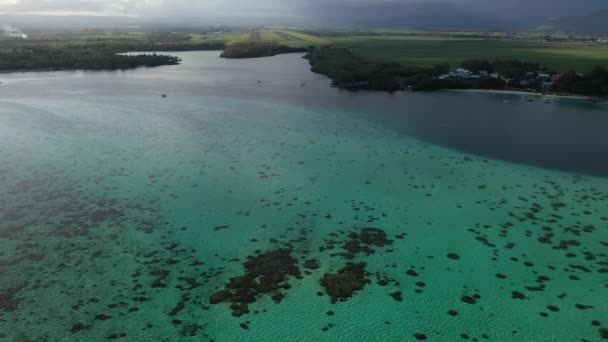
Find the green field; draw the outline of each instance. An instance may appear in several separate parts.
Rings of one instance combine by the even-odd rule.
[[[195,43],[222,43],[226,44],[229,43],[247,41],[249,38],[249,32],[243,32],[226,32],[214,34],[200,34],[196,33],[190,35],[190,42]]]
[[[262,30],[261,34],[262,36],[262,41],[268,42],[272,42],[291,47],[299,47],[320,46],[332,44],[330,40],[311,35],[284,29],[269,29],[267,30]]]
[[[327,45],[332,44],[330,40],[303,33],[282,29],[261,29],[260,31],[262,42],[271,42],[290,47],[302,47]],[[195,43],[211,43],[236,44],[249,41],[251,31],[241,30],[242,31],[227,32],[215,34],[190,34],[191,39],[190,42]]]
[[[342,36],[328,37],[336,47],[344,47],[352,49],[358,56],[373,61],[397,63],[407,66],[430,67],[444,63],[448,63],[454,68],[460,65],[464,60],[473,59],[518,59],[524,61],[537,62],[553,70],[560,71],[575,70],[579,72],[586,72],[597,66],[608,67],[608,45],[601,46],[576,42],[561,42],[557,43],[540,41],[526,41],[499,39],[485,39],[453,38],[444,36],[424,35],[382,35],[374,36],[366,35],[364,36]]]

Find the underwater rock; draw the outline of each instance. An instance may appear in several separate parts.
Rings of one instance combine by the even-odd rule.
[[[402,294],[402,292],[401,291],[397,291],[389,294],[394,300],[399,302],[403,301]]]
[[[366,277],[365,267],[366,263],[360,263],[356,264],[348,264],[336,273],[326,273],[322,278],[320,282],[322,286],[326,289],[327,294],[331,297],[333,303],[339,300],[345,300],[351,297],[353,293],[364,288],[366,284],[370,282]]]
[[[314,270],[319,268],[320,266],[319,262],[317,260],[313,259],[309,259],[304,262],[303,266],[308,269]]]
[[[460,256],[458,254],[454,253],[448,253],[447,256],[449,259],[456,260],[460,259]]]
[[[188,324],[184,326],[183,327],[180,331],[180,335],[183,336],[195,336],[197,335],[199,330],[203,328],[203,326],[195,324]]]
[[[516,299],[524,299],[526,298],[524,294],[520,292],[516,291],[512,291],[512,295],[511,298]]]
[[[462,297],[461,295],[461,301],[468,304],[476,304],[476,299],[472,297],[467,295],[463,295]]]
[[[414,333],[414,337],[418,340],[426,340],[427,338],[428,337],[424,334],[420,333],[416,333],[415,335]]]
[[[406,271],[407,276],[418,277],[418,273],[414,270],[412,269],[410,269]]]
[[[575,304],[575,307],[580,310],[582,310],[593,309],[594,307],[590,305],[578,304],[579,303]]]
[[[83,323],[79,322],[78,322],[74,324],[73,324],[70,330],[73,334],[74,333],[87,329],[91,327],[91,325],[87,325]]]
[[[211,304],[217,304],[223,302],[227,300],[231,297],[231,295],[230,291],[225,290],[221,290],[211,295],[209,300]]]
[[[4,290],[0,290],[0,312],[4,311],[8,312],[16,310],[21,300],[16,297],[17,293],[22,290],[25,286],[18,286],[10,288]]]

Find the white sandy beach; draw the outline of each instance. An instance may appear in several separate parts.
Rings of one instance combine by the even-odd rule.
[[[561,98],[578,99],[595,100],[596,98],[580,95],[556,94],[545,94],[541,93],[524,91],[516,90],[500,90],[478,89],[446,89],[447,91],[464,92],[484,93],[503,94],[508,94],[528,96],[540,96],[548,98]]]

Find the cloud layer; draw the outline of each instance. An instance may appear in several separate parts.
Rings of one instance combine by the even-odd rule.
[[[433,16],[448,24],[474,19],[480,23],[522,22],[560,16],[589,13],[607,6],[606,0],[0,0],[0,13],[11,14],[58,14],[65,15],[76,14],[118,16],[130,16],[146,18],[178,18],[182,17],[195,18],[278,18],[302,20],[332,22],[355,25],[359,22],[381,23],[386,21],[393,25],[403,22],[403,26],[408,26],[408,22],[425,20],[432,21]]]

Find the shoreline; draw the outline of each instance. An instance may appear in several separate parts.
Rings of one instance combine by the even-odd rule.
[[[477,89],[441,89],[441,91],[460,92],[478,93],[497,94],[508,94],[513,95],[534,96],[552,98],[575,99],[582,100],[605,101],[607,100],[604,98],[599,98],[590,96],[571,94],[561,94],[549,93],[545,94],[541,93],[522,90],[505,90]]]

